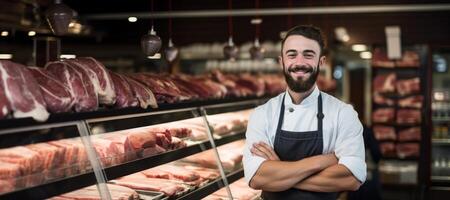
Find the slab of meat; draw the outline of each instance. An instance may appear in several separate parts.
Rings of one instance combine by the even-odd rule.
[[[419,93],[420,91],[420,81],[419,77],[416,77],[416,78],[400,80],[397,80],[396,84],[396,88],[398,93],[403,96],[406,95]]]
[[[13,182],[10,180],[4,180],[2,177],[0,180],[0,194],[10,192],[15,190],[15,186]],[[0,164],[1,166],[1,162]]]
[[[412,109],[398,109],[397,112],[396,120],[398,124],[411,124],[420,123],[421,121],[421,114],[420,110]]]
[[[255,190],[249,187],[246,183],[244,179],[239,179],[239,180],[229,185],[233,198],[233,199],[240,200],[250,200],[254,199],[259,196],[260,196],[261,192],[260,190]],[[211,197],[204,198],[204,200],[207,199],[229,199],[228,193],[225,187],[213,193]]]
[[[421,139],[421,128],[419,127],[412,127],[400,131],[398,137],[398,141],[420,141]]]
[[[226,87],[228,96],[242,97],[247,96],[252,94],[252,91],[248,88],[237,84],[236,82],[239,78],[238,76],[231,74],[224,74],[218,70],[214,70],[216,71],[211,72],[210,76],[211,80],[216,81],[214,82],[219,83]]]
[[[173,103],[181,99],[179,97],[181,92],[180,91],[172,82],[169,82],[161,77],[161,76],[156,75],[147,73],[140,73],[138,74],[133,74],[128,77],[130,77],[142,83],[150,89],[154,94],[158,102]]]
[[[50,200],[100,200],[102,199],[96,185],[91,186],[87,187],[67,193],[54,197],[50,198]],[[111,195],[112,200],[137,200],[139,199],[139,195],[134,190],[127,187],[125,187],[113,184],[107,184],[107,186]]]
[[[374,135],[377,140],[396,140],[397,137],[395,131],[394,127],[386,126],[377,125],[373,127],[373,129]]]
[[[396,75],[395,73],[390,73],[386,74],[380,74],[375,77],[373,81],[373,90],[374,92],[383,93],[395,92]]]
[[[193,171],[184,168],[180,166],[178,166],[171,164],[165,164],[167,165],[163,165],[149,169],[140,172],[143,173],[146,177],[153,178],[159,178],[176,180],[180,180],[184,182],[189,182],[197,180],[200,178],[200,175]]]
[[[65,149],[54,146],[47,143],[38,143],[34,144],[26,145],[25,147],[39,154],[43,157],[44,166],[43,166],[45,170],[50,170],[61,166],[64,161]]]
[[[1,70],[0,72],[0,119],[2,119],[6,117],[11,111],[11,107],[8,99],[5,93],[5,88],[3,84],[3,74]]]
[[[182,166],[186,169],[196,172],[202,179],[209,180],[214,180],[220,177],[220,175],[218,169],[207,168],[188,164],[182,164]]]
[[[414,156],[415,157],[419,156],[420,152],[419,153],[420,148],[419,143],[398,143],[396,147],[397,155],[401,158],[406,157],[410,157]]]
[[[0,160],[0,193],[13,191],[17,188],[25,186],[24,185],[24,183],[21,178],[23,175],[23,171],[24,173],[23,167],[18,164],[14,163],[4,162]]]
[[[394,120],[395,110],[392,108],[378,108],[380,109],[376,109],[372,114],[372,121],[375,122],[384,123],[389,122],[393,122]]]
[[[265,90],[265,83],[263,79],[257,76],[249,74],[250,73],[239,74],[239,78],[236,82],[236,84],[249,88],[253,93],[253,95],[260,96],[261,96],[264,94]]]
[[[134,97],[136,97],[139,102],[140,107],[145,109],[149,106],[152,108],[156,108],[158,107],[156,98],[153,92],[148,88],[144,85],[135,80],[132,79],[126,76],[124,76],[124,77],[129,84],[132,90]]]
[[[91,137],[91,142],[97,154],[97,155],[104,167],[122,163],[124,162],[124,155],[120,153],[119,149],[117,147],[112,141],[96,137]]]
[[[283,76],[278,74],[263,74],[261,75],[265,83],[265,92],[270,95],[276,95],[284,91],[285,91],[287,86]]]
[[[67,62],[55,61],[57,62],[50,62],[46,64],[45,68],[55,77],[68,87],[73,97],[75,97],[75,111],[79,112],[88,111],[92,111],[97,110],[98,106],[98,98],[93,84],[91,80],[87,74],[83,71],[79,71],[77,67],[74,67]]]
[[[0,161],[17,164],[20,165],[23,170],[23,174],[26,175],[41,171],[44,169],[44,165],[42,155],[25,147],[21,146],[15,146],[17,147],[5,148],[0,150]]]
[[[423,96],[421,95],[418,95],[414,96],[403,98],[398,101],[398,105],[401,107],[407,107],[418,108],[422,108],[423,104]]]
[[[419,67],[420,65],[420,60],[419,55],[417,52],[413,51],[406,50],[405,52],[404,50],[401,60],[397,60],[396,62],[396,66],[399,67]]]
[[[128,130],[125,130],[129,142],[131,146],[135,151],[140,150],[145,148],[149,148],[153,147],[157,144],[158,138],[154,132],[150,132],[144,129],[132,129]]]
[[[99,82],[98,83],[96,90],[98,95],[99,101],[100,104],[109,105],[113,105],[116,100],[116,95],[114,87],[114,84],[110,75],[107,71],[104,65],[99,62],[95,59],[91,57],[79,57],[79,58],[67,60],[81,65],[86,71],[91,70],[95,76],[91,75],[91,80],[96,79],[97,81],[93,80],[93,83]]]
[[[207,99],[213,97],[213,91],[209,90],[211,89],[206,86],[202,84],[204,83],[195,80],[194,77],[186,75],[180,74],[176,74],[178,75],[172,75],[171,78],[173,82],[177,85],[177,87],[181,89],[185,94],[186,95],[190,96],[191,99]]]
[[[39,84],[40,90],[43,96],[46,103],[47,109],[48,110],[53,113],[66,112],[70,111],[75,102],[75,99],[67,86],[52,76],[46,69],[42,68],[34,67],[30,67],[29,69],[32,74]]]
[[[4,95],[10,104],[4,103],[0,103],[3,108],[1,116],[5,116],[8,111],[9,105],[13,113],[14,118],[22,118],[31,117],[38,121],[46,121],[49,115],[46,109],[46,105],[38,84],[36,80],[28,69],[23,65],[6,60],[0,60],[0,80],[4,88]]]
[[[386,52],[380,48],[376,48],[373,50],[372,65],[372,66],[377,67],[393,68],[395,67],[395,63],[388,58]]]
[[[134,96],[133,91],[130,86],[129,84],[123,76],[123,75],[118,74],[111,71],[109,71],[110,77],[111,77],[114,84],[115,94],[116,92],[116,98],[115,107],[120,108],[131,107],[135,107],[139,105],[138,99]]]
[[[395,144],[392,142],[384,142],[380,144],[380,150],[383,155],[391,155],[395,154]]]
[[[374,102],[377,104],[382,105],[386,105],[391,106],[395,105],[395,101],[392,99],[385,97],[379,93],[378,92],[374,92],[373,97]]]
[[[111,141],[113,143],[110,145],[114,145],[120,157],[121,157],[126,161],[128,161],[133,160],[137,158],[137,154],[136,149],[134,149],[132,145],[128,139],[128,136],[123,132],[117,132],[113,133],[101,134],[96,137]]]
[[[115,180],[111,181],[115,184],[127,187],[134,189],[139,190],[153,191],[162,192],[166,195],[171,196],[176,195],[182,192],[184,192],[189,188],[181,182],[172,180],[153,178],[149,178],[144,175],[140,173],[136,173],[131,175],[125,176]]]
[[[80,138],[69,138],[71,139],[66,139],[51,141],[47,142],[50,144],[65,149],[64,161],[62,164],[64,167],[65,165],[63,173],[67,176],[75,175],[86,170],[90,165],[87,155],[86,150]]]

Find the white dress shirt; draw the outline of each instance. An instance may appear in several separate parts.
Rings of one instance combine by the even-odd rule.
[[[261,157],[252,155],[250,151],[252,144],[261,141],[267,143],[273,148],[276,132],[283,97],[286,93],[285,102],[284,121],[282,125],[282,130],[299,132],[308,131],[314,131],[318,130],[317,124],[318,98],[320,92],[316,85],[314,91],[298,105],[293,104],[292,100],[287,91],[271,99],[266,103],[257,107],[251,115],[248,123],[246,135],[246,144],[243,155],[244,172],[247,183],[249,182],[265,159]],[[323,112],[324,116],[323,123],[323,154],[334,152],[339,161],[339,164],[346,166],[357,179],[362,183],[366,180],[366,170],[364,142],[362,133],[363,129],[362,125],[358,118],[358,115],[351,105],[345,103],[332,96],[322,92]]]

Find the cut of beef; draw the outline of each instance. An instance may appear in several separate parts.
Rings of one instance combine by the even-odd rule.
[[[419,152],[420,148],[419,143],[400,143],[396,145],[397,155],[401,158],[408,157],[412,157],[412,156],[416,157],[419,156]]]
[[[136,97],[139,102],[140,106],[141,107],[145,109],[149,106],[152,108],[156,108],[158,107],[156,98],[152,91],[144,85],[126,76],[123,76],[125,79],[129,84],[132,90],[134,97]]]
[[[1,149],[0,152],[0,161],[17,164],[20,165],[24,175],[28,175],[36,172],[40,172],[44,169],[44,165],[42,155],[27,148],[22,146],[18,146],[9,148]]]
[[[124,162],[123,155],[122,155],[117,147],[112,141],[95,137],[91,137],[90,139],[93,146],[97,154],[97,155],[104,167],[122,163]]]
[[[412,127],[399,131],[398,141],[420,141],[421,139],[421,128],[419,127]]]
[[[138,190],[154,191],[161,192],[169,196],[172,196],[180,193],[181,192],[185,192],[188,188],[181,182],[172,180],[153,178],[149,178],[144,175],[140,173],[134,174],[122,177],[116,180],[110,181],[116,184]]]
[[[386,156],[387,155],[391,155],[391,157],[394,153],[395,155],[395,144],[392,142],[382,142],[384,143],[380,143],[380,150],[382,154]]]
[[[163,165],[149,169],[140,172],[143,173],[146,177],[153,178],[160,178],[167,179],[180,180],[184,182],[189,182],[194,181],[200,178],[200,175],[193,171],[185,169],[185,168],[171,164],[165,164],[167,165]]]
[[[372,121],[375,122],[385,123],[388,122],[393,122],[394,118],[395,110],[392,108],[379,108],[374,111],[372,115]]]
[[[44,165],[44,169],[49,170],[56,168],[61,166],[64,161],[64,159],[65,149],[54,146],[47,143],[38,143],[34,144],[26,145],[25,147],[41,155],[44,159],[43,158]]]
[[[206,168],[203,167],[186,164],[184,164],[184,168],[185,168],[192,171],[196,172],[202,179],[209,180],[214,180],[220,177],[220,175],[218,169]]]
[[[142,83],[148,87],[155,95],[156,98],[158,102],[162,102],[173,103],[179,100],[180,92],[178,88],[172,83],[169,83],[164,79],[160,76],[152,74],[146,73],[141,73],[137,74],[134,74],[130,75],[130,77]]]
[[[75,100],[70,91],[68,87],[58,80],[51,75],[46,69],[42,68],[34,67],[29,68],[29,69],[39,84],[40,90],[44,98],[48,110],[53,113],[66,112],[70,111],[72,107],[75,102]]]
[[[421,114],[420,110],[410,109],[400,109],[398,110],[397,111],[397,115],[396,120],[398,124],[411,124],[420,123],[421,121]]]
[[[237,84],[250,89],[253,93],[253,95],[260,96],[262,96],[264,93],[265,89],[265,85],[264,80],[257,76],[246,73],[245,74],[241,74],[240,73],[239,78],[236,83]]]
[[[394,127],[386,126],[377,125],[373,127],[373,129],[374,135],[377,140],[396,140],[396,135]]]
[[[399,100],[398,103],[399,106],[402,107],[422,108],[423,102],[423,96],[421,95],[417,95],[415,96],[407,97]]]
[[[420,81],[419,77],[414,78],[401,80],[397,80],[396,84],[396,88],[398,93],[403,96],[406,95],[419,93],[420,91]]]
[[[36,80],[28,69],[24,66],[20,64],[5,60],[0,60],[0,80],[4,88],[4,94],[6,97],[13,112],[13,116],[16,118],[20,118],[31,117],[38,121],[44,121],[48,119],[49,114],[46,109],[46,105],[38,84]],[[4,116],[7,110],[8,104],[0,103],[0,105],[3,104],[2,113],[1,115]]]
[[[375,77],[373,81],[373,91],[376,92],[381,93],[385,93],[394,92],[395,90],[396,74],[394,73],[390,73],[386,74],[380,74]]]
[[[128,82],[126,80],[123,75],[119,74],[109,71],[110,77],[111,77],[114,84],[115,94],[116,92],[116,98],[115,107],[120,108],[131,107],[135,107],[139,105],[138,99],[133,95],[133,91],[130,86]]]
[[[114,85],[112,80],[104,65],[99,62],[95,59],[91,57],[80,57],[73,60],[67,60],[81,65],[89,74],[88,70],[92,71],[94,75],[90,74],[91,79],[95,84],[98,83],[96,90],[99,98],[99,103],[106,105],[114,105],[116,98],[116,94],[114,89]]]
[[[87,187],[67,193],[54,197],[50,198],[50,200],[100,200],[102,199],[96,185],[91,186]],[[111,200],[137,200],[139,199],[139,195],[133,190],[129,188],[117,185],[111,184],[107,184],[108,189],[111,195]]]
[[[22,166],[18,164],[14,163],[4,162],[0,160],[0,193],[6,192],[10,192],[19,187],[23,187],[24,183],[21,180],[24,171]]]
[[[94,89],[94,85],[86,73],[80,71],[75,67],[65,62],[56,61],[47,63],[45,68],[55,77],[68,87],[73,97],[75,97],[75,111],[79,112],[88,111],[92,111],[97,110],[98,106],[98,101],[97,94]]]
[[[395,63],[387,57],[387,55],[385,51],[379,48],[375,48],[373,51],[372,64],[372,66],[377,67],[393,68],[395,67]]]
[[[389,98],[384,97],[384,96],[377,92],[374,92],[373,99],[376,104],[382,105],[386,105],[391,106],[395,105],[395,101]]]

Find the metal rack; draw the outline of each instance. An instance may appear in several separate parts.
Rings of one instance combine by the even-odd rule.
[[[140,118],[147,120],[147,124],[143,123],[122,126],[113,128],[118,130],[130,128],[135,128],[139,126],[149,125],[195,117],[202,116],[207,120],[207,112],[222,113],[221,109],[227,112],[241,110],[245,108],[252,108],[264,102],[268,97],[262,97],[260,98],[244,98],[230,102],[226,100],[215,100],[202,103],[200,102],[176,104],[172,105],[161,105],[160,108],[151,110],[134,108],[115,110],[104,110],[86,113],[64,114],[58,114],[51,116],[47,122],[41,123],[34,121],[30,122],[31,119],[16,119],[0,120],[0,137],[21,137],[23,132],[32,132],[46,129],[50,129],[71,126],[77,127],[79,136],[84,137],[88,141],[83,143],[88,151],[90,148],[93,154],[94,152],[87,136],[93,135],[90,125],[96,125],[104,123],[119,124],[122,120],[127,125],[127,120],[132,119],[136,120]],[[98,157],[89,159],[92,170],[81,174],[56,180],[39,185],[23,189],[0,195],[0,199],[43,199],[75,190],[98,183],[103,183],[109,179],[113,179],[173,161],[210,149],[215,149],[215,147],[245,138],[245,134],[241,132],[232,133],[219,139],[214,138],[211,132],[207,131],[211,139],[194,144],[187,147],[144,158],[131,161],[114,166],[108,167],[101,167]],[[191,199],[194,197],[203,197],[223,187],[228,187],[228,182],[232,182],[244,176],[241,170],[225,176],[202,187],[180,198],[183,199]],[[106,188],[106,192],[100,188],[99,191],[102,198],[109,199],[110,195]],[[222,175],[226,173],[219,167]],[[149,119],[156,120],[156,122],[148,121]],[[191,113],[190,117],[185,114]],[[160,118],[165,118],[162,122]],[[5,147],[0,145],[0,148]]]

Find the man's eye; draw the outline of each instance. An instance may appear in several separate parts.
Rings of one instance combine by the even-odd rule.
[[[315,56],[311,54],[305,54],[304,57],[307,58],[313,58]]]
[[[293,58],[297,55],[295,54],[288,54],[287,57],[289,58]]]

